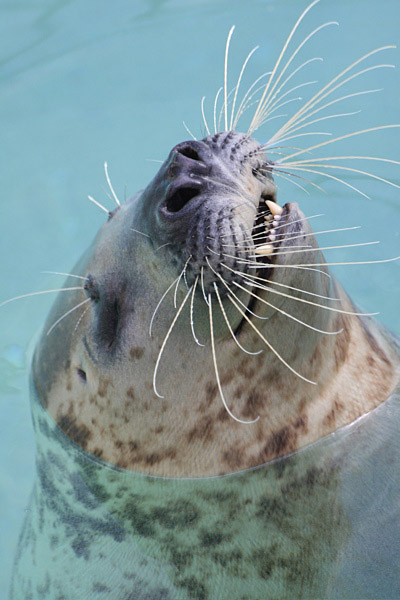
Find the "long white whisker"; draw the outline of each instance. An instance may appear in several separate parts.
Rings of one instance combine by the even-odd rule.
[[[175,324],[192,291],[190,287],[185,296],[185,297],[177,311],[175,316],[172,322],[164,339],[158,355],[153,375],[153,389],[155,394],[160,398],[164,398],[164,396],[160,395],[157,390],[156,383],[156,379],[159,366],[161,358],[167,342]]]
[[[237,112],[233,125],[233,129],[236,129],[239,120],[242,115],[248,109],[248,104],[252,98],[256,95],[258,91],[264,88],[264,84],[260,86],[252,92],[252,91],[260,80],[269,75],[271,75],[271,71],[264,73],[258,77],[248,89],[242,99]]]
[[[103,205],[92,197],[93,196],[88,195],[88,199],[95,204],[105,212],[109,215],[110,213],[110,211],[106,209]]]
[[[306,299],[297,297],[277,290],[263,285],[260,289],[268,291],[277,295],[291,299],[295,301],[301,302],[327,310],[344,314],[358,316],[374,316],[380,313],[362,313],[347,311],[317,303]],[[315,266],[325,266],[330,263],[322,263]],[[259,287],[258,284],[254,283],[254,287]]]
[[[324,164],[312,163],[311,166],[316,167],[322,169],[330,169],[341,170],[355,173],[367,176],[371,178],[382,182],[392,186],[396,188],[400,188],[400,185],[397,184],[385,178],[383,178],[372,173],[363,170],[352,168],[339,165],[328,165]],[[325,176],[329,176],[322,171],[319,172]]]
[[[177,280],[174,293],[174,308],[177,308],[177,293],[179,284],[182,277],[184,277],[186,283],[186,281],[185,274],[187,266],[192,257],[192,255],[190,255],[188,259],[187,259],[185,263],[182,271],[180,275]]]
[[[207,305],[208,303],[208,301],[205,289],[204,282],[204,269],[205,268],[201,267],[200,276],[201,286],[203,297],[206,303]]]
[[[235,273],[241,276],[248,285],[254,285],[254,280],[261,281],[267,284],[274,285],[309,295],[323,299],[334,301],[340,301],[340,298],[326,296],[318,294],[305,290],[301,288],[297,288],[292,286],[271,280],[266,279],[262,277],[249,274],[245,274],[238,271],[231,270]],[[264,289],[263,285],[260,289]]]
[[[182,273],[170,284],[170,285],[164,293],[157,304],[154,311],[150,321],[149,330],[149,335],[151,338],[152,332],[152,328],[155,317],[158,310],[162,302],[168,293],[176,283],[180,280]]]
[[[310,266],[308,267],[323,266],[335,266],[356,265],[377,264],[391,262],[399,260],[400,256],[399,256],[388,259],[384,259],[369,261],[359,261],[337,262],[311,263],[300,263],[296,265],[279,265],[271,264],[267,266],[261,265],[257,268],[273,268],[282,267],[289,268]],[[378,313],[371,313],[371,315],[380,314]]]
[[[89,310],[90,306],[88,306],[83,312],[80,316],[75,326],[73,332],[73,336],[77,330],[79,326],[79,325],[87,312]]]
[[[274,66],[272,73],[266,85],[258,106],[249,127],[248,133],[250,133],[256,129],[256,124],[259,118],[259,113],[261,112],[265,98],[266,98],[271,84],[279,67],[280,63],[293,36],[301,22],[309,11],[320,1],[318,0],[314,0],[303,12],[297,20],[288,37]]]
[[[66,276],[76,278],[83,280],[86,280],[87,278],[88,277],[79,276],[74,274],[61,272],[47,271],[41,271],[41,273],[46,274],[52,274]]]
[[[355,191],[364,197],[370,200],[370,197],[359,189],[342,179],[319,170],[315,169],[305,168],[307,167],[291,166],[290,164],[289,168],[296,170],[322,175],[327,178],[337,181]]]
[[[228,62],[229,48],[230,42],[235,26],[232,26],[228,34],[225,51],[224,70],[224,110],[225,120],[224,118],[225,126],[225,131],[228,131],[228,80],[227,82],[228,74]]]
[[[55,293],[59,292],[68,291],[80,290],[84,291],[83,287],[79,286],[79,287],[62,288],[40,291],[32,292],[14,297],[0,303],[0,307],[1,307],[16,300],[22,299],[24,298],[33,296],[46,294],[51,293]]]
[[[235,88],[235,92],[232,106],[230,124],[230,130],[232,130],[233,126],[234,114],[237,98],[242,78],[246,67],[251,57],[254,53],[259,47],[260,46],[256,46],[250,51],[245,60],[242,66]]]
[[[292,367],[287,362],[261,333],[257,328],[247,316],[243,310],[237,305],[233,298],[229,295],[230,300],[250,325],[256,332],[257,334],[281,362],[294,374],[304,381],[313,385],[317,385],[316,382],[310,380],[299,373]]]
[[[342,332],[343,328],[337,331],[329,331],[321,330],[301,320],[272,304],[267,301],[256,294],[247,290],[241,285],[234,281],[234,285],[245,291],[249,293],[258,300],[270,307],[291,319],[308,328],[319,333],[329,335],[336,335]]]
[[[108,171],[108,167],[107,162],[104,162],[104,169],[107,182],[108,185],[112,195],[117,205],[120,206],[120,202],[111,183],[111,182]]]
[[[54,328],[66,317],[73,312],[83,305],[87,303],[91,300],[90,298],[86,298],[85,300],[81,302],[65,313],[53,323],[53,324],[48,330],[46,335],[49,335]]]
[[[182,121],[184,127],[189,134],[192,138],[193,140],[197,141],[197,139],[191,131],[185,122],[186,121]]]
[[[211,344],[214,367],[217,384],[219,391],[221,399],[226,410],[231,417],[236,421],[243,424],[249,424],[254,423],[258,421],[260,417],[259,416],[255,419],[250,421],[245,421],[238,418],[231,412],[226,402],[223,392],[220,380],[217,363],[216,357],[215,344],[213,324],[212,301],[211,295],[209,292],[208,297],[209,312],[210,330]]]
[[[274,256],[292,254],[300,252],[315,252],[325,250],[338,249],[356,247],[373,245],[381,243],[379,241],[372,241],[368,242],[353,244],[348,244],[335,246],[311,248],[307,248],[303,250],[290,250],[283,252],[274,252]]]
[[[206,129],[207,135],[209,136],[211,135],[206,118],[205,114],[204,105],[205,100],[205,96],[203,96],[201,100],[201,109],[203,121]]]
[[[334,25],[338,26],[338,22],[328,22],[321,25],[312,31],[298,46],[289,59],[280,73],[277,79],[269,92],[268,96],[266,98],[260,111],[259,119],[259,123],[262,123],[263,118],[268,110],[268,108],[274,96],[271,97],[274,91],[280,80],[298,53],[305,44],[315,35],[320,31],[325,28],[329,26]]]
[[[223,315],[227,326],[230,332],[232,337],[239,348],[244,352],[249,355],[257,355],[263,352],[263,350],[262,349],[256,352],[252,352],[247,350],[241,345],[232,329],[224,308],[223,305],[216,283],[214,281],[214,288],[220,307],[221,311]]]
[[[293,133],[318,122],[332,118],[350,116],[361,112],[361,110],[345,113],[330,115],[311,120],[309,120],[312,116],[337,103],[354,97],[382,91],[382,88],[378,89],[365,90],[345,95],[335,99],[319,107],[312,112],[307,111],[304,117],[300,118],[284,131],[281,132],[281,137],[277,138],[275,135],[268,143],[268,144],[272,143],[274,145],[281,141],[285,141],[288,139],[293,139],[290,137],[286,137],[289,133]],[[324,96],[330,95],[328,93]],[[315,105],[316,105],[320,102],[318,101]],[[298,123],[304,123],[301,125]]]
[[[286,132],[294,123],[298,122],[299,118],[315,105],[318,99],[323,96],[324,92],[330,88],[348,72],[353,68],[371,56],[381,51],[394,48],[394,46],[385,46],[376,49],[362,56],[347,67],[332,79],[322,88],[297,111],[280,130],[278,130],[270,141],[281,137],[282,132]]]
[[[214,133],[216,133],[218,132],[217,127],[217,105],[219,96],[223,89],[224,88],[220,87],[217,92],[215,97],[214,104]]]
[[[204,347],[204,344],[200,343],[195,333],[194,327],[193,310],[194,299],[195,293],[199,278],[199,276],[197,276],[195,282],[192,287],[193,287],[193,290],[191,295],[190,310],[190,323],[193,337],[197,345]]]

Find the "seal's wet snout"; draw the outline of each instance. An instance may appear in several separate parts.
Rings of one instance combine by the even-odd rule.
[[[269,171],[265,169],[266,157],[260,144],[246,134],[231,131],[216,134],[203,139],[183,142],[174,147],[155,180],[159,182],[162,191],[156,222],[156,237],[163,243],[167,243],[173,259],[181,269],[188,260],[187,277],[192,283],[203,272],[206,289],[212,288],[215,283],[220,284],[216,273],[221,274],[222,262],[235,270],[244,271],[243,249],[252,245],[252,229],[255,224],[261,200],[275,197],[275,185]]]

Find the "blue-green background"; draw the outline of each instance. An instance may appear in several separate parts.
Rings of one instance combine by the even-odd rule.
[[[189,137],[181,122],[185,121],[196,136],[202,137],[200,98],[206,96],[207,113],[211,119],[213,96],[222,82],[223,52],[227,33],[232,23],[237,25],[231,45],[231,83],[251,47],[261,45],[251,62],[247,84],[271,67],[290,29],[307,2],[300,0],[101,0],[0,0],[0,302],[16,295],[63,285],[60,277],[41,274],[42,270],[69,271],[106,216],[86,199],[89,193],[109,208],[113,205],[106,192],[102,163],[107,159],[114,187],[121,198],[145,186],[157,170],[157,164],[147,159],[163,160],[173,145]],[[44,320],[52,300],[51,295],[17,301],[0,309],[0,598],[5,598],[14,549],[34,473],[34,441],[31,429],[27,387],[29,344]],[[308,215],[322,212],[325,216],[313,221],[316,230],[362,224],[363,230],[320,237],[322,246],[378,239],[383,243],[369,248],[329,251],[326,256],[336,261],[388,258],[400,254],[400,190],[376,181],[348,176],[348,180],[371,196],[371,201],[334,182],[325,183],[326,197],[308,184],[310,197],[286,181],[279,180],[279,201],[297,200]],[[310,12],[296,40],[326,20],[338,20],[341,26],[329,28],[314,39],[302,53],[303,61],[316,55],[326,60],[304,71],[304,80],[319,79],[322,83],[364,53],[380,45],[399,42],[400,5],[397,0],[335,0],[323,0]],[[336,106],[335,113],[363,109],[360,115],[330,122],[318,128],[338,135],[366,127],[400,122],[400,78],[398,70],[373,71],[343,90],[353,91],[384,87],[384,91]],[[398,311],[400,262],[377,265],[338,267],[335,271],[356,302],[368,311],[380,311],[380,319],[400,335]],[[399,129],[360,137],[328,147],[325,155],[366,154],[400,160]],[[399,166],[368,163],[363,166],[400,184]],[[399,50],[391,50],[367,64],[400,63]],[[262,142],[268,139],[280,121],[273,121],[254,136]],[[303,138],[302,145],[315,139]]]

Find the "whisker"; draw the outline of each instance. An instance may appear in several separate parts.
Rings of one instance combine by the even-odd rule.
[[[197,337],[195,333],[194,327],[193,310],[193,306],[195,293],[199,278],[199,276],[197,276],[195,282],[192,287],[193,287],[192,296],[191,294],[190,311],[190,323],[193,337],[197,345],[204,347],[204,345],[199,342]]]
[[[291,171],[284,170],[278,167],[273,166],[273,170],[274,174],[279,174],[277,175],[283,176],[282,173],[286,174],[287,175],[286,179],[289,179],[292,183],[296,183],[294,181],[290,180],[290,177],[295,177],[301,179],[305,181],[320,191],[325,194],[327,194],[326,189],[325,191],[322,187],[308,179],[296,174],[289,172]]]
[[[221,399],[226,410],[231,417],[232,418],[239,423],[248,424],[254,423],[258,421],[260,417],[259,416],[255,419],[250,421],[245,421],[238,418],[231,412],[226,402],[223,392],[220,380],[216,358],[215,343],[213,325],[212,302],[211,295],[209,292],[208,297],[209,313],[210,331],[212,354],[213,360],[216,379]]]
[[[299,109],[278,132],[276,132],[269,142],[270,142],[281,137],[282,133],[288,132],[289,128],[298,122],[299,118],[326,96],[324,92],[330,88],[348,72],[353,68],[371,56],[381,51],[394,48],[394,46],[385,46],[373,50],[359,58],[343,70],[332,79]]]
[[[151,239],[151,237],[149,235],[138,230],[133,228],[130,228],[130,230],[143,236],[147,237],[147,238]]]
[[[331,278],[330,274],[325,271],[313,268],[312,266],[298,265],[294,265],[290,264],[290,265],[285,264],[285,265],[270,263],[272,264],[264,265],[266,266],[260,265],[260,268],[266,268],[275,269],[284,268],[286,269],[291,268],[295,269],[312,271],[317,272],[329,278]],[[326,263],[322,264],[318,266],[325,266]],[[251,266],[250,268],[256,268],[252,266]]]
[[[92,197],[93,196],[88,195],[88,199],[95,204],[105,212],[106,212],[108,216],[110,213],[110,211],[106,209],[103,205]]]
[[[263,286],[259,289],[263,289],[277,295],[291,299],[295,301],[301,302],[327,310],[343,314],[359,316],[374,316],[378,314],[377,312],[373,313],[362,313],[347,311],[317,303],[306,299],[297,297],[274,289],[266,286]],[[253,286],[257,288],[260,286],[254,282]],[[330,263],[322,263],[318,266],[323,266]]]
[[[333,118],[353,115],[362,112],[359,110],[354,112],[330,115],[329,115],[308,121],[310,117],[335,104],[344,100],[359,96],[382,91],[382,87],[381,89],[377,89],[365,90],[345,95],[335,99],[319,107],[312,112],[307,111],[305,116],[294,122],[286,131],[281,133],[282,137],[277,138],[274,136],[271,140],[273,144],[290,138],[285,137],[288,133],[293,133],[318,122]],[[303,123],[303,125],[299,125],[299,123]]]
[[[79,276],[74,274],[61,272],[47,271],[41,271],[41,273],[46,274],[52,274],[66,276],[76,278],[83,280],[86,280],[87,278],[88,277]]]
[[[190,287],[176,313],[172,322],[164,339],[158,355],[153,375],[153,389],[155,394],[160,398],[164,398],[157,390],[156,383],[156,379],[159,366],[161,358],[167,342],[175,324],[186,303],[187,300],[192,291]]]
[[[192,138],[193,140],[197,141],[197,139],[188,127],[185,122],[186,121],[182,121],[184,127],[189,134]]]
[[[384,125],[360,130],[336,137],[336,138],[317,144],[291,154],[284,158],[279,160],[279,165],[285,161],[294,157],[313,150],[336,142],[341,140],[346,139],[367,133],[389,129],[399,128],[400,124],[392,124],[390,125]]]
[[[48,330],[46,335],[49,335],[54,328],[66,317],[73,312],[83,305],[89,302],[90,302],[91,298],[86,298],[86,299],[65,313],[53,323],[53,324]]]
[[[0,303],[0,307],[1,307],[16,300],[22,299],[28,297],[50,293],[54,293],[66,291],[71,291],[80,290],[84,291],[83,287],[80,286],[78,287],[62,288],[46,290],[42,291],[31,292],[26,294],[20,295],[17,296],[7,300]]]
[[[233,125],[233,129],[236,129],[238,123],[242,115],[247,111],[249,103],[254,96],[262,89],[264,88],[264,83],[252,92],[252,91],[260,80],[272,74],[270,71],[264,73],[258,77],[248,89],[242,99],[237,112]]]
[[[201,285],[203,297],[206,303],[207,305],[208,303],[207,296],[205,291],[204,280],[204,269],[205,268],[201,267],[200,275]]]
[[[263,352],[263,350],[262,349],[256,352],[252,352],[247,350],[241,345],[232,329],[232,328],[226,314],[220,295],[218,291],[218,287],[214,281],[214,288],[220,307],[221,311],[223,315],[227,326],[230,332],[232,337],[239,348],[244,352],[249,355],[257,355]]]
[[[217,116],[216,118],[217,110],[217,105],[219,96],[223,89],[224,88],[220,87],[217,92],[215,97],[214,104],[214,132],[215,134],[218,132],[217,127]]]
[[[287,362],[272,345],[261,333],[258,329],[252,322],[242,309],[241,310],[229,293],[229,298],[234,305],[250,325],[256,332],[257,334],[268,347],[287,368],[301,379],[308,383],[313,385],[317,385],[316,382],[310,380],[305,377],[299,373],[292,367]]]
[[[259,121],[259,113],[261,112],[265,98],[266,98],[269,91],[270,86],[273,80],[278,69],[282,59],[291,40],[298,27],[306,15],[320,0],[314,0],[303,12],[298,19],[292,29],[286,41],[274,66],[270,77],[266,85],[258,106],[249,127],[248,133],[251,133],[257,129],[257,124]]]
[[[177,293],[179,284],[182,277],[185,279],[186,284],[187,286],[187,284],[185,276],[185,272],[188,264],[192,257],[192,255],[190,255],[186,262],[180,275],[176,283],[174,294],[174,308],[177,308]]]
[[[297,47],[281,71],[277,79],[272,87],[261,108],[257,123],[257,127],[261,126],[266,113],[274,96],[271,97],[276,87],[286,71],[298,53],[305,44],[315,35],[320,31],[325,28],[329,26],[334,25],[338,26],[338,22],[326,22],[316,28],[309,34],[304,39]]]
[[[251,57],[254,53],[259,47],[260,46],[256,46],[249,52],[242,66],[235,88],[235,92],[233,101],[232,106],[230,122],[230,130],[234,129],[233,128],[234,113],[239,89],[245,69]]]
[[[337,335],[343,331],[343,328],[337,331],[329,331],[321,330],[299,319],[265,300],[254,293],[249,291],[249,293],[258,300],[272,308],[291,319],[308,328],[319,333],[329,335]],[[247,291],[245,288],[236,282],[233,282],[236,286],[245,291]]]
[[[72,336],[73,335],[74,335],[77,330],[79,326],[79,325],[87,312],[89,310],[90,306],[88,306],[83,312],[79,318],[74,328]]]
[[[205,100],[205,96],[203,96],[201,100],[201,110],[202,114],[203,122],[205,126],[208,137],[209,136],[211,135],[206,118],[205,114],[204,105]]]
[[[388,259],[382,259],[370,261],[359,261],[339,262],[312,263],[314,264],[309,263],[294,265],[280,265],[287,268],[295,266],[298,267],[302,267],[306,265],[311,266],[336,266],[353,265],[376,264],[391,262],[395,261],[400,259],[400,256],[399,256]],[[277,267],[278,265],[271,264],[269,267]],[[260,264],[260,268],[264,268],[264,266]],[[373,315],[380,313],[371,313]]]
[[[182,273],[171,283],[171,284],[164,293],[157,304],[150,321],[149,331],[149,335],[151,338],[152,334],[152,328],[155,316],[162,302],[168,293],[176,283],[180,280]]]
[[[111,183],[111,182],[108,171],[108,167],[107,162],[104,162],[104,169],[107,182],[108,185],[112,195],[117,205],[120,206],[120,202],[117,196]]]
[[[322,175],[327,178],[337,181],[350,188],[369,200],[371,199],[370,197],[359,189],[352,185],[346,181],[338,177],[319,171],[321,170],[307,168],[305,167],[293,166],[289,164],[289,168],[296,170],[313,173],[320,175]]]
[[[225,120],[224,118],[225,126],[225,131],[228,131],[228,103],[227,99],[228,93],[228,84],[227,80],[228,72],[228,62],[229,48],[230,42],[235,26],[232,26],[228,34],[225,51],[224,68],[224,108]]]
[[[315,252],[325,250],[337,249],[355,247],[367,246],[372,245],[379,244],[381,241],[370,241],[372,242],[367,242],[354,244],[350,244],[334,246],[324,247],[311,248],[307,248],[303,250],[296,250],[284,252],[274,252],[273,256],[291,254],[301,252]]]
[[[309,295],[323,299],[334,301],[340,301],[340,298],[326,296],[318,294],[305,290],[301,288],[297,288],[292,286],[271,280],[266,279],[262,277],[249,274],[244,274],[239,271],[231,270],[235,273],[243,277],[245,283],[252,285],[254,284],[253,279],[261,281],[271,285],[275,285],[289,289]],[[263,287],[259,288],[268,290],[268,289]]]

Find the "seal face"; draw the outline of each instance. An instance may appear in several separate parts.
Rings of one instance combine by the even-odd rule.
[[[307,220],[295,202],[278,207],[271,163],[259,144],[245,133],[225,132],[197,141],[186,141],[174,147],[148,188],[112,213],[74,273],[85,279],[82,288],[70,294],[61,294],[51,313],[35,355],[33,370],[34,382],[42,402],[64,432],[83,449],[118,466],[157,475],[182,477],[218,475],[258,465],[289,453],[352,421],[385,400],[396,385],[396,351],[387,336],[358,312],[330,273]],[[71,312],[87,304],[75,327],[67,320]],[[359,382],[357,369],[366,364],[370,365],[363,381]],[[59,335],[52,332],[56,322]],[[168,303],[168,292],[175,300]]]

